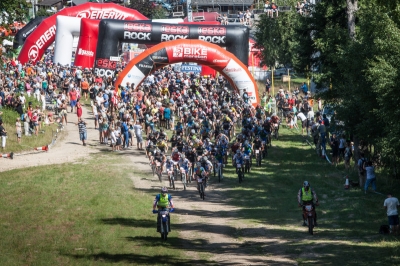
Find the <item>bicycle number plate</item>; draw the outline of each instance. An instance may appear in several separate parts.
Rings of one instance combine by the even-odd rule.
[[[237,164],[237,168],[239,168],[243,166],[241,164]]]
[[[256,150],[255,153],[258,154],[259,154],[259,150]]]
[[[278,127],[278,124],[274,124],[275,127]]]
[[[262,141],[262,145],[265,145],[266,142],[264,141]]]
[[[306,205],[305,207],[306,211],[312,211],[312,205]]]
[[[250,157],[246,155],[244,158],[246,159],[250,159]]]

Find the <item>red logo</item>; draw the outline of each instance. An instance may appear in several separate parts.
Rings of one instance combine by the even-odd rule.
[[[109,69],[116,69],[116,61],[111,61],[108,59],[96,59],[96,67],[100,68]]]
[[[169,25],[162,25],[161,27],[161,31],[162,33],[175,34],[189,34],[189,27],[187,26]]]
[[[222,27],[199,27],[198,30],[199,35],[226,35],[226,28]]]
[[[151,24],[139,23],[131,23],[127,22],[125,23],[124,24],[124,30],[126,31],[143,32],[151,32],[152,30],[152,26]]]

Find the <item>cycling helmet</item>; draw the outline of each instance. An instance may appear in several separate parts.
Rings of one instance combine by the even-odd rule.
[[[183,153],[181,156],[182,159],[185,159],[185,155]]]
[[[207,161],[208,159],[207,155],[206,157],[205,155],[203,158],[204,161]]]
[[[239,149],[235,152],[238,154],[240,154],[240,150]]]
[[[161,193],[164,194],[166,194],[168,191],[167,187],[162,187],[161,189]]]
[[[171,159],[170,155],[169,157],[168,155],[167,160],[170,161]]]
[[[310,187],[310,183],[308,181],[304,181],[303,184],[304,189],[305,188],[309,188]]]
[[[267,117],[266,120],[269,121],[272,119],[269,117]]]

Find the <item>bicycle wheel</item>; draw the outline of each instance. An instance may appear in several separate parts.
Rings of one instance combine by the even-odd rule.
[[[173,175],[171,178],[171,184],[173,189],[175,190],[176,189],[175,186],[175,181]]]
[[[162,174],[161,170],[157,170],[157,175],[161,184],[162,181]]]
[[[308,230],[311,235],[313,235],[314,222],[314,218],[310,216],[308,218]]]
[[[239,183],[242,183],[242,171],[240,170],[238,170],[238,175]]]
[[[183,176],[181,172],[181,180],[185,191],[187,186],[186,181],[186,176]]]
[[[218,170],[218,178],[219,182],[221,182],[222,172],[222,166],[220,166]]]
[[[201,197],[204,201],[205,197],[204,189],[204,185],[202,182],[200,186],[201,193]]]
[[[216,168],[217,164],[215,163],[214,162],[213,169],[213,175],[215,178],[216,174]]]
[[[261,165],[261,160],[262,158],[260,152],[257,156],[257,163],[260,168]]]
[[[152,170],[153,178],[155,175],[155,166],[153,165],[151,166]]]

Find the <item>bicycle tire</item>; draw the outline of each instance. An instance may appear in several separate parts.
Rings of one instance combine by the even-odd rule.
[[[168,231],[167,228],[167,223],[165,222],[166,223],[162,223],[163,231],[164,231],[161,235],[163,240],[167,240]]]
[[[308,230],[311,235],[313,235],[314,222],[314,218],[310,216],[308,218]]]
[[[222,171],[221,167],[223,166],[221,166],[218,171],[218,178],[219,184],[221,181]]]
[[[240,169],[238,172],[239,183],[242,183],[242,172]]]
[[[186,181],[186,177],[182,176],[182,172],[181,174],[181,180],[183,184],[184,190],[186,191],[187,186]]]
[[[157,172],[157,175],[159,179],[160,183],[162,183],[162,173],[161,172]]]
[[[172,175],[171,180],[172,187],[175,191],[176,188],[175,187],[175,181],[173,176]]]
[[[201,197],[204,201],[205,197],[204,188],[204,184],[202,183],[200,188],[201,190]]]
[[[155,175],[155,166],[153,165],[151,166],[152,170],[153,178]]]

